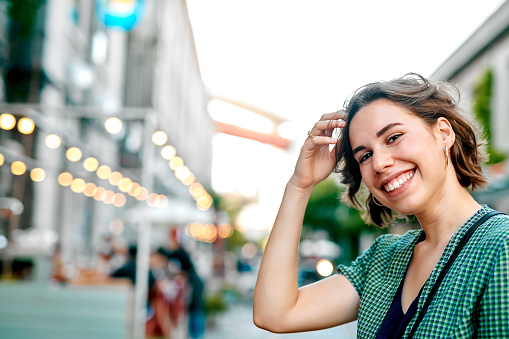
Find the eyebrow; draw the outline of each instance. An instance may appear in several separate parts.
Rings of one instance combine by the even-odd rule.
[[[388,124],[376,133],[376,136],[379,137],[383,135],[386,131],[395,126],[402,125],[404,125],[403,124],[399,122],[394,122],[396,123],[392,123]],[[355,155],[358,152],[366,148],[365,146],[359,146],[353,150],[353,154]]]

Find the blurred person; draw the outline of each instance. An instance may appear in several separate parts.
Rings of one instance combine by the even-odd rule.
[[[451,90],[458,92],[454,86],[444,82],[434,82],[416,74],[408,74],[402,78],[369,84],[357,90],[345,104],[345,110],[323,115],[308,133],[292,176],[289,181],[262,260],[254,295],[254,321],[256,325],[272,332],[293,332],[318,330],[358,320],[357,338],[509,338],[509,217],[476,202],[467,190],[485,186],[487,182],[481,167],[485,160],[484,141],[477,137],[474,124],[463,115]],[[422,228],[402,235],[382,235],[349,266],[339,265],[338,274],[303,287],[298,288],[297,271],[298,247],[304,212],[314,186],[329,176],[335,170],[341,174],[341,181],[347,188],[344,199],[356,207],[364,210],[367,221],[384,228],[396,217],[414,215]],[[332,137],[335,128],[342,130],[339,139]]]
[[[179,236],[178,226],[171,226],[168,244],[166,248],[163,247],[159,248],[158,252],[167,257],[169,261],[177,260],[180,265],[182,270],[186,272],[191,289],[190,301],[188,306],[189,318],[189,336],[193,339],[203,338],[205,327],[204,302],[204,283],[195,270],[194,265],[189,255],[182,245]]]
[[[161,310],[162,306],[157,297],[159,292],[156,283],[156,279],[151,269],[148,273],[148,289],[146,310],[147,314],[146,331],[146,336],[153,336],[158,335],[169,336],[170,326],[166,320],[166,318]],[[115,278],[127,278],[135,287],[136,283],[137,265],[136,266],[137,249],[137,245],[130,245],[128,248],[128,258],[125,264],[110,273],[110,277]]]

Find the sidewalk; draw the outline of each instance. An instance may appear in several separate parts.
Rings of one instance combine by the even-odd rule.
[[[274,334],[260,329],[255,326],[252,321],[252,306],[248,304],[235,304],[230,306],[230,308],[228,312],[217,317],[217,326],[212,329],[207,329],[204,339],[315,339],[335,339],[339,338],[346,339],[356,339],[356,322],[351,323],[337,327],[321,331],[291,334]]]

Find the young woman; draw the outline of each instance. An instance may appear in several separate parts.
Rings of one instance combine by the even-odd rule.
[[[395,80],[370,84],[359,89],[348,102],[345,110],[323,115],[310,131],[301,151],[294,173],[289,181],[262,260],[254,295],[254,321],[256,325],[269,331],[282,333],[324,329],[358,319],[358,338],[407,338],[415,325],[413,338],[509,338],[509,218],[505,215],[494,215],[479,226],[453,262],[419,322],[415,323],[442,269],[469,228],[492,209],[477,203],[467,191],[487,184],[480,168],[485,159],[482,147],[469,120],[464,117],[452,95],[446,90],[447,84],[433,82],[416,74],[410,74]],[[415,215],[422,229],[408,232],[404,235],[385,235],[380,237],[348,267],[339,266],[338,274],[299,289],[297,281],[298,246],[304,212],[313,187],[336,169],[340,171],[343,184],[347,185],[346,198],[356,207],[365,209],[367,220],[383,228],[398,215]],[[331,137],[335,128],[343,129],[340,140]],[[361,182],[367,189],[366,198],[357,197],[362,195]]]

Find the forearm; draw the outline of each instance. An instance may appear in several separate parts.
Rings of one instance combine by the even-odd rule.
[[[286,187],[282,202],[266,247],[264,253],[255,289],[253,304],[255,324],[264,328],[264,323],[269,319],[273,321],[280,321],[292,308],[296,303],[298,296],[297,266],[298,258],[298,249],[302,223],[305,211],[312,189],[302,189],[297,187],[290,181]]]

